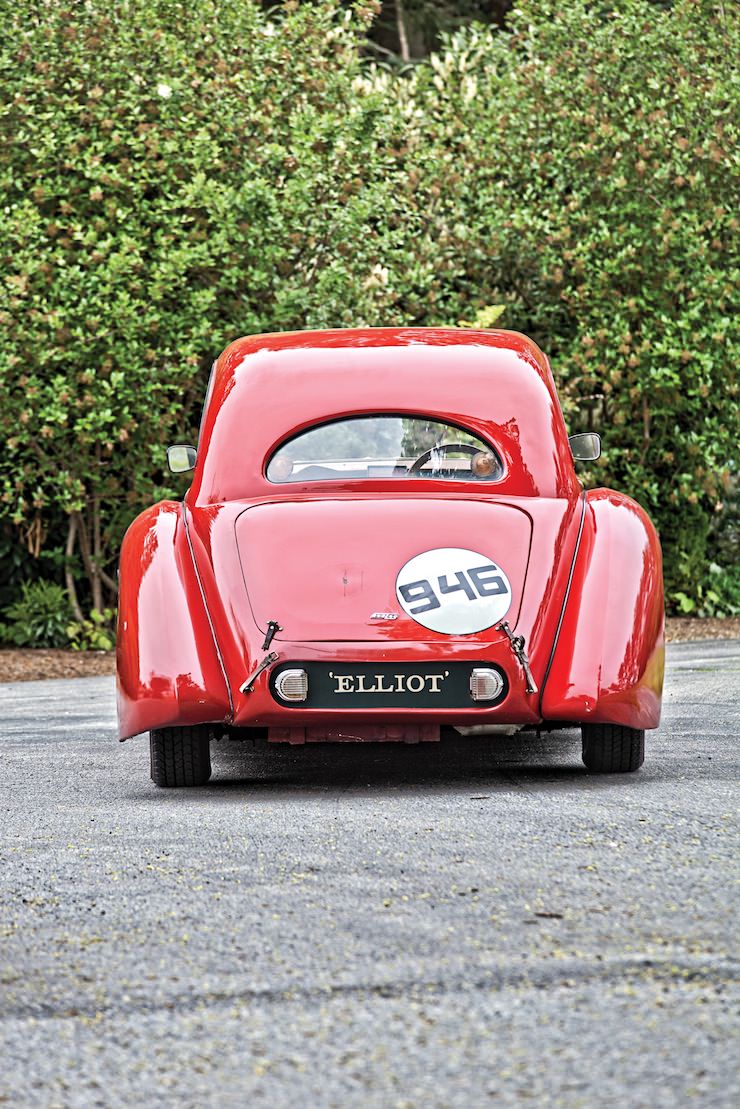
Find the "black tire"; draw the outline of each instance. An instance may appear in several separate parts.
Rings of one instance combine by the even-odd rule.
[[[594,773],[623,773],[634,772],[642,766],[644,759],[644,731],[613,724],[585,724],[581,726],[582,738],[582,760],[588,770]]]
[[[187,787],[203,785],[207,783],[211,775],[210,748],[210,731],[208,727],[176,727],[150,731],[151,779],[158,787]]]

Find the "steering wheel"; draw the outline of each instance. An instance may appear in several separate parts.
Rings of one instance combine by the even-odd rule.
[[[432,457],[435,452],[445,455],[449,452],[456,451],[461,451],[473,456],[481,452],[481,448],[470,444],[458,443],[445,443],[435,447],[431,448],[424,452],[413,462],[408,471],[409,474],[419,474],[422,468]]]

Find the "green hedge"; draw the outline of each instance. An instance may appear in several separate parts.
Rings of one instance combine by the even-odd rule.
[[[730,25],[721,5],[679,2],[668,11],[637,0],[606,7],[577,0],[564,4],[533,0],[510,17],[511,37],[474,29],[447,42],[447,49],[416,75],[415,99],[425,104],[421,161],[426,181],[436,175],[435,218],[446,247],[434,313],[455,314],[461,286],[510,305],[504,321],[535,336],[551,356],[571,428],[597,428],[604,437],[604,456],[590,478],[628,491],[650,510],[662,533],[669,601],[679,593],[706,607],[709,551],[738,478],[738,400],[737,253],[738,207],[736,126],[737,74],[726,62],[738,49],[738,19]]]
[[[289,5],[280,19],[243,0],[122,0],[118,3],[40,4],[34,0],[5,11],[0,62],[0,192],[0,253],[3,263],[0,368],[6,402],[0,414],[0,434],[7,443],[0,465],[1,511],[26,533],[60,507],[67,517],[66,531],[47,534],[46,541],[67,550],[71,587],[82,566],[87,587],[78,604],[102,610],[115,592],[114,567],[121,532],[140,506],[165,493],[162,448],[171,438],[192,437],[211,359],[235,336],[247,332],[372,319],[386,311],[379,262],[405,248],[411,225],[398,211],[389,120],[379,95],[358,96],[353,86],[360,67],[357,51],[370,13],[355,15],[336,3]]]
[[[209,362],[237,334],[310,326],[399,323],[454,323],[493,303],[506,305],[500,324],[531,333],[551,354],[571,428],[598,427],[606,439],[603,465],[588,477],[628,490],[652,511],[664,538],[668,591],[679,603],[707,607],[710,549],[722,532],[723,508],[737,478],[737,332],[732,317],[731,237],[737,230],[731,159],[737,25],[720,5],[681,2],[668,11],[641,0],[621,0],[611,9],[574,0],[567,5],[531,0],[510,17],[511,34],[474,26],[447,39],[440,54],[401,74],[374,68],[359,55],[377,4],[290,3],[268,12],[249,0],[90,0],[85,4],[22,0],[4,14],[0,50],[0,376],[5,400],[0,415],[0,517],[30,549],[57,552],[77,619],[112,602],[116,548],[126,524],[140,507],[171,490],[162,468],[165,443],[194,436]],[[721,608],[724,577],[714,573],[712,590]]]

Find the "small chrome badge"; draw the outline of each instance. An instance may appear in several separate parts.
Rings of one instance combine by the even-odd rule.
[[[391,612],[376,612],[371,614],[370,619],[376,621],[392,621],[398,619],[398,614]]]

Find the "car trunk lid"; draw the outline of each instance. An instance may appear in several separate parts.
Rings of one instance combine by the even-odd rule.
[[[504,502],[472,498],[404,497],[269,502],[253,506],[241,513],[235,521],[236,541],[252,614],[257,627],[266,634],[270,620],[281,625],[274,638],[296,642],[341,641],[444,641],[454,636],[481,637],[501,618],[515,628],[522,601],[532,538],[532,520],[522,508]],[[412,561],[404,578],[398,573]]]

